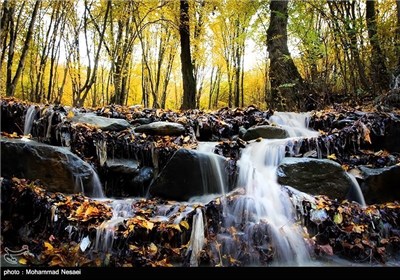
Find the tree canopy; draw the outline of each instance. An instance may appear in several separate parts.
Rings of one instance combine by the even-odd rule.
[[[400,1],[391,0],[381,1],[330,1],[322,0],[300,1],[234,0],[187,0],[177,1],[155,0],[77,0],[65,1],[31,0],[26,1],[4,0],[0,7],[0,92],[2,96],[13,96],[33,102],[54,102],[77,106],[99,106],[112,103],[125,105],[142,104],[146,107],[177,109],[198,108],[207,109],[253,105],[283,110],[306,110],[336,102],[347,101],[355,103],[376,98],[390,90],[393,79],[400,70]]]

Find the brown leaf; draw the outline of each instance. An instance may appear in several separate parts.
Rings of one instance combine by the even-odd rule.
[[[331,246],[332,245],[327,244],[325,245],[319,245],[319,250],[320,248],[321,252],[325,253],[327,255],[332,256],[333,254],[333,250]]]

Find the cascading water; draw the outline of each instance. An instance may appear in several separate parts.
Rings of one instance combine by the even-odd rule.
[[[246,194],[238,199],[234,204],[228,207],[225,211],[226,218],[225,223],[226,228],[247,224],[244,233],[250,243],[253,230],[260,222],[266,223],[273,248],[275,265],[304,265],[310,263],[311,257],[303,236],[303,232],[296,219],[295,205],[301,197],[293,193],[294,198],[290,197],[286,189],[277,183],[276,169],[280,161],[285,155],[285,148],[292,139],[286,139],[270,140],[264,139],[259,142],[250,143],[242,152],[241,157],[238,163],[239,169],[238,186],[245,188]],[[277,123],[286,129],[292,137],[310,137],[315,136],[319,133],[307,129],[309,116],[305,114],[285,113],[279,113],[269,121]]]
[[[225,195],[226,192],[227,182],[226,172],[223,171],[224,167],[223,165],[223,161],[222,157],[210,152],[198,152],[198,156],[201,173],[202,177],[203,191],[204,194],[216,193],[220,194]]]
[[[26,115],[25,113],[24,130],[24,135],[27,135],[31,133],[32,125],[33,127],[33,122],[37,114],[36,105],[31,105],[27,110]]]
[[[198,142],[198,145],[197,150],[201,152],[204,152],[213,153],[218,142]]]
[[[132,206],[135,201],[134,199],[126,199],[124,200],[113,200],[110,205],[112,208],[113,217],[110,220],[106,220],[97,228],[96,233],[96,237],[93,249],[98,252],[106,253],[111,251],[114,241],[114,234],[117,227],[122,224],[125,219],[133,216]]]
[[[307,129],[310,118],[310,115],[307,113],[282,112],[281,112],[275,112],[269,119],[270,122],[280,125],[283,128],[288,131],[290,137],[314,137],[318,136],[318,132],[311,130]]]
[[[197,150],[199,164],[202,176],[203,192],[205,194],[215,193],[225,195],[227,186],[228,179],[224,170],[224,158],[218,155],[213,153],[218,142],[199,142]],[[217,190],[217,192],[214,191]]]
[[[89,163],[88,166],[91,170],[91,174],[73,174],[74,178],[75,190],[77,192],[81,192],[83,195],[87,195],[93,198],[104,198],[105,196],[103,190],[103,188],[101,182],[97,173],[94,169]],[[90,176],[90,180],[88,183],[89,187],[89,191],[85,190],[85,188],[84,179],[89,175]]]
[[[352,188],[350,191],[350,195],[349,195],[353,200],[357,202],[362,206],[366,206],[366,204],[365,199],[360,186],[356,178],[352,173],[348,172],[347,173],[352,182]]]
[[[192,227],[191,237],[190,238],[188,252],[191,252],[190,261],[190,266],[198,266],[198,262],[200,251],[202,250],[206,240],[205,241],[204,228],[204,220],[202,211],[200,208],[196,208],[196,213],[193,218]]]

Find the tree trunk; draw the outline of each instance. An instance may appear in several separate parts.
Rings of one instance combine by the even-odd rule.
[[[400,71],[400,0],[398,0],[396,1],[397,15],[397,21],[396,36],[397,40],[396,41],[396,51],[398,59],[397,66],[397,67]]]
[[[12,96],[14,95],[17,83],[21,75],[25,62],[33,32],[33,30],[36,18],[41,1],[42,0],[37,0],[33,9],[33,11],[31,15],[31,18],[26,36],[26,38],[22,49],[20,58],[15,75],[14,76],[10,82],[10,84],[7,84],[6,95],[8,96]]]
[[[369,40],[371,45],[371,78],[374,89],[377,85],[379,91],[388,90],[390,80],[388,71],[385,65],[385,59],[380,46],[377,31],[377,27],[375,9],[375,1],[367,0],[366,3],[366,20],[368,31]]]
[[[190,44],[190,37],[189,14],[189,6],[187,0],[180,0],[180,23],[179,27],[181,50],[181,67],[183,87],[183,101],[180,109],[194,109],[196,105],[196,84],[193,73],[193,67],[191,55]]]
[[[267,48],[269,53],[270,63],[269,76],[271,84],[271,96],[266,99],[270,101],[269,107],[280,110],[292,110],[301,109],[300,104],[304,103],[301,92],[303,87],[303,81],[291,57],[288,49],[287,40],[288,8],[288,1],[270,1],[270,8],[271,14],[269,27],[267,31]]]

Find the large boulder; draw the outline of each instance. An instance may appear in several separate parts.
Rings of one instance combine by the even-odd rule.
[[[184,134],[185,130],[185,128],[182,124],[170,122],[166,122],[158,121],[160,122],[155,122],[148,124],[141,125],[135,128],[135,132],[140,133],[144,133],[148,135],[163,135],[178,136]]]
[[[363,179],[360,185],[363,191],[365,198],[367,204],[371,204],[389,202],[397,200],[398,202],[400,199],[400,189],[399,185],[400,173],[400,165],[395,165],[390,167],[378,168],[371,168],[364,166],[359,166]]]
[[[139,163],[137,161],[130,159],[108,159],[105,166],[103,177],[105,182],[107,196],[117,197],[138,196],[142,197],[146,195],[148,190],[149,185],[153,178],[153,168],[149,167],[139,167]]]
[[[205,153],[192,150],[180,149],[174,153],[174,154],[150,186],[149,191],[151,195],[173,200],[184,201],[194,196],[200,196],[206,194],[210,194],[221,193],[227,191],[228,174],[226,171],[226,166],[227,162],[225,158],[211,153]]]
[[[113,158],[115,159],[107,159],[106,164],[109,170],[117,173],[128,174],[136,173],[138,172],[139,162],[135,160],[129,159],[117,159]]]
[[[353,184],[350,178],[338,163],[325,159],[299,158],[287,157],[282,160],[277,170],[278,182],[283,185],[287,185],[295,188],[303,192],[313,195],[326,195],[331,198],[341,200],[345,199],[351,189]]]
[[[244,134],[242,138],[243,140],[248,141],[259,138],[272,139],[282,139],[287,138],[289,137],[289,133],[284,129],[276,126],[266,125],[260,125],[262,126],[257,126],[249,128]]]
[[[86,113],[82,114],[79,114],[73,117],[71,121],[78,123],[85,123],[96,127],[104,131],[120,131],[126,129],[130,127],[130,124],[124,119],[110,118],[99,116],[93,113]]]
[[[30,179],[34,180],[39,179],[42,183],[46,185],[48,190],[54,192],[73,193],[82,191],[82,187],[85,194],[98,197],[102,195],[101,187],[96,173],[90,165],[71,152],[67,148],[53,146],[29,140],[17,139],[10,139],[1,137],[1,169],[3,177],[16,177]]]

